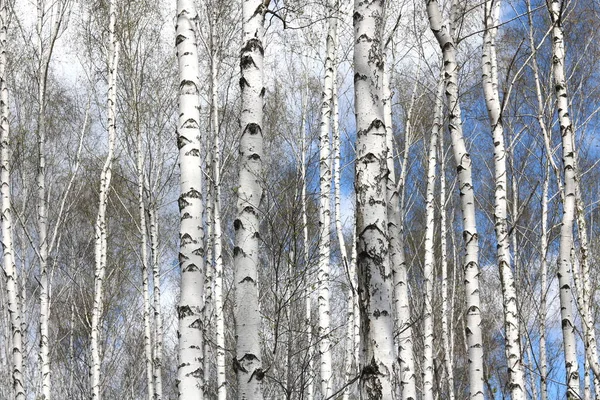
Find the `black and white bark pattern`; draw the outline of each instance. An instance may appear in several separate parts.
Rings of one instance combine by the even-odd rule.
[[[561,222],[557,273],[559,288],[564,351],[567,389],[567,399],[578,399],[580,395],[579,368],[579,361],[577,357],[577,350],[571,281],[573,275],[571,253],[573,245],[573,231],[575,214],[576,190],[576,178],[574,148],[574,134],[568,108],[568,101],[564,68],[565,54],[562,27],[562,0],[552,0],[548,5],[552,25],[552,70],[561,136],[562,140],[564,183],[563,213]]]
[[[115,33],[116,21],[116,0],[111,0],[109,7],[108,80],[107,119],[108,150],[100,178],[100,189],[98,211],[95,226],[95,261],[94,300],[92,313],[91,340],[91,349],[92,361],[90,374],[91,382],[92,400],[101,400],[101,366],[102,362],[101,355],[101,336],[102,317],[104,305],[104,280],[106,275],[107,259],[107,232],[106,213],[111,182],[113,161],[115,157],[114,152],[116,137],[116,92],[118,57],[118,44]]]
[[[0,4],[0,147],[0,201],[1,213],[0,220],[2,237],[3,257],[2,270],[6,284],[7,307],[10,321],[11,349],[10,367],[12,372],[12,397],[17,400],[25,400],[25,393],[23,383],[23,364],[21,312],[18,296],[18,287],[13,240],[13,235],[10,175],[10,162],[11,158],[10,149],[9,123],[8,90],[6,71],[7,59],[6,60],[8,21],[8,2],[4,0]]]
[[[395,356],[393,334],[392,289],[392,279],[389,260],[389,249],[387,199],[388,152],[384,119],[382,81],[384,66],[381,41],[384,1],[365,2],[356,0],[354,4],[354,28],[355,32],[354,55],[355,108],[357,133],[356,144],[356,170],[355,174],[358,284],[361,318],[361,370],[360,391],[363,399],[396,399],[396,391],[393,384]]]
[[[519,312],[514,278],[511,263],[507,214],[507,188],[508,184],[506,162],[507,157],[504,140],[504,131],[501,112],[501,105],[498,88],[496,48],[495,43],[501,3],[500,0],[487,0],[485,4],[485,25],[482,61],[483,88],[491,128],[494,147],[494,165],[495,187],[494,218],[497,243],[497,259],[501,280],[501,286],[503,298],[505,334],[505,348],[511,396],[512,400],[525,400],[525,384],[522,358],[521,353]],[[515,241],[517,236],[512,236]]]
[[[203,399],[203,323],[204,245],[204,235],[202,217],[203,206],[202,202],[200,146],[200,132],[199,67],[195,28],[198,17],[193,0],[177,0],[177,11],[176,42],[179,70],[179,118],[177,127],[180,169],[180,194],[179,198],[180,224],[180,238],[179,261],[181,272],[181,287],[178,311],[179,324],[178,371],[177,376],[178,396],[180,400]]]
[[[237,342],[234,357],[234,369],[237,375],[238,389],[238,399],[262,399],[262,387],[261,382],[265,374],[262,367],[260,328],[261,324],[258,297],[259,237],[259,219],[261,200],[263,195],[262,180],[263,136],[263,110],[265,89],[263,85],[263,62],[264,16],[269,3],[262,0],[243,0],[242,5],[242,44],[240,58],[241,75],[240,82],[242,109],[240,117],[241,135],[239,150],[239,184],[237,190],[237,210],[234,222],[235,237],[234,244],[234,277],[236,296],[234,311]]]
[[[466,148],[462,128],[462,120],[458,92],[458,66],[456,60],[456,47],[448,26],[444,24],[438,0],[426,0],[427,10],[431,29],[437,40],[443,55],[445,86],[449,116],[449,129],[451,134],[454,157],[456,163],[460,194],[461,206],[463,217],[463,238],[465,247],[464,264],[466,301],[466,323],[465,332],[468,346],[469,372],[469,399],[484,399],[483,349],[481,327],[481,316],[479,286],[479,271],[478,258],[479,248],[475,217],[475,199],[472,180],[472,161]]]

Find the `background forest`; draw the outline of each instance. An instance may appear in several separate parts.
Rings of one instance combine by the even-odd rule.
[[[600,245],[599,181],[600,3],[596,0],[496,0],[302,1],[0,0],[0,164],[3,260],[0,293],[0,399],[392,399],[600,399],[600,362],[596,345]],[[376,308],[371,301],[387,301],[389,308]],[[366,232],[378,223],[380,236]],[[376,255],[369,239],[382,245]],[[259,247],[247,249],[250,236]]]

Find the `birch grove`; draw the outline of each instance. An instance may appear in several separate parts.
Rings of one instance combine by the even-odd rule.
[[[166,1],[144,0],[93,2],[0,0],[0,239],[3,255],[0,278],[0,364],[0,398],[5,399],[355,399],[594,399],[600,392],[600,361],[597,348],[600,217],[600,164],[596,129],[600,120],[600,42],[594,22],[598,3],[555,0],[370,2],[329,0],[275,2],[266,0]]]

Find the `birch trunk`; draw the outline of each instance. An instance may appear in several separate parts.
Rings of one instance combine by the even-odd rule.
[[[161,306],[160,271],[158,241],[159,230],[157,218],[157,205],[155,201],[149,206],[150,232],[150,244],[152,265],[153,281],[153,297],[154,319],[154,339],[153,358],[154,400],[162,400],[162,363],[163,341],[163,328]]]
[[[576,181],[574,151],[574,135],[568,109],[568,101],[564,68],[565,55],[564,50],[563,34],[561,24],[562,0],[552,0],[548,5],[552,25],[552,72],[555,90],[562,143],[564,176],[564,196],[562,221],[560,229],[560,235],[557,276],[559,281],[561,313],[567,389],[567,399],[578,399],[580,395],[579,368],[579,361],[577,357],[577,346],[576,341],[571,288],[572,268],[570,255],[573,244],[573,228],[575,213],[576,189]]]
[[[356,295],[356,281],[354,264],[351,264],[347,254],[346,245],[343,233],[343,228],[341,214],[341,170],[340,166],[341,160],[341,144],[339,128],[339,109],[337,89],[333,93],[332,103],[333,111],[333,158],[334,166],[333,170],[334,182],[334,193],[335,223],[337,236],[343,267],[348,279],[347,300],[347,311],[345,347],[344,372],[345,382],[350,382],[353,377],[353,366],[355,346],[354,337],[354,326]],[[344,389],[342,400],[348,400],[351,392],[350,387]],[[337,76],[337,59],[334,68],[334,76]]]
[[[196,40],[195,23],[199,18],[192,0],[177,0],[177,14],[176,41],[179,69],[179,107],[178,140],[180,167],[180,195],[179,199],[180,221],[180,241],[179,260],[181,271],[181,290],[178,311],[179,322],[178,373],[178,397],[182,400],[203,398],[203,315],[204,251],[202,218],[203,210],[200,177],[202,173],[200,157],[200,136],[199,69]]]
[[[37,1],[37,32],[38,38],[37,47],[39,60],[38,65],[38,115],[37,128],[38,162],[36,181],[37,187],[37,198],[38,258],[40,266],[40,340],[39,357],[42,385],[42,399],[50,400],[50,370],[48,341],[49,329],[49,285],[47,268],[48,250],[47,234],[48,224],[45,177],[46,172],[45,147],[45,76],[44,61],[45,57],[43,45],[42,31],[44,14],[44,1]]]
[[[211,122],[213,139],[212,158],[213,200],[213,215],[214,227],[213,225],[214,278],[214,293],[216,325],[217,376],[217,395],[219,400],[226,400],[227,396],[227,386],[225,364],[225,335],[223,301],[223,268],[222,245],[221,210],[221,192],[220,171],[221,165],[219,117],[218,110],[218,78],[217,67],[218,61],[216,55],[215,43],[216,39],[214,27],[217,23],[216,12],[213,11],[212,21],[211,42],[212,51],[211,64]]]
[[[384,119],[386,129],[387,161],[388,174],[387,185],[388,228],[390,241],[390,259],[392,266],[392,272],[394,292],[394,315],[396,326],[399,332],[398,345],[400,392],[404,400],[416,400],[416,374],[414,361],[411,316],[409,304],[407,269],[404,250],[403,223],[405,185],[404,184],[408,162],[408,153],[410,146],[411,124],[410,124],[412,108],[415,97],[415,91],[412,96],[405,128],[405,143],[401,174],[396,182],[393,154],[393,132],[390,82],[391,78],[389,71],[386,67],[383,77]]]
[[[118,58],[118,43],[115,36],[116,14],[116,0],[111,0],[109,5],[108,84],[107,115],[108,151],[100,178],[100,188],[98,212],[95,225],[95,263],[94,300],[92,313],[91,336],[91,352],[92,356],[91,375],[91,382],[92,400],[101,400],[101,395],[100,379],[101,367],[100,331],[103,311],[104,293],[103,288],[107,262],[107,238],[106,211],[111,181],[116,135],[116,89]]]
[[[433,305],[434,285],[434,261],[435,205],[434,201],[437,159],[437,142],[440,132],[443,132],[442,127],[442,112],[443,80],[440,79],[437,92],[433,124],[429,147],[427,174],[426,203],[426,222],[424,266],[424,284],[425,288],[424,295],[423,327],[424,343],[423,370],[423,400],[434,400],[434,395],[433,389],[434,383],[434,361],[433,357],[434,335]]]
[[[442,327],[442,341],[444,349],[444,360],[448,383],[448,400],[454,400],[454,375],[453,352],[453,345],[451,324],[454,308],[452,303],[448,309],[448,272],[447,249],[447,231],[446,204],[447,200],[446,191],[445,166],[445,156],[444,135],[443,128],[439,134],[440,164],[440,223],[441,269],[442,273],[441,290],[442,303],[441,305]],[[443,101],[442,97],[443,93],[438,93],[438,99],[435,101]],[[444,107],[442,103],[439,107]]]
[[[6,69],[7,38],[8,30],[8,4],[7,0],[0,2],[0,106],[0,189],[1,222],[3,254],[3,270],[6,281],[7,305],[10,322],[10,333],[12,348],[10,352],[12,356],[10,362],[12,373],[12,397],[17,400],[25,400],[25,393],[23,383],[23,359],[21,321],[21,311],[18,298],[18,286],[16,268],[14,256],[10,176],[10,143],[9,126],[8,91]]]
[[[258,0],[248,0],[243,2],[242,8],[243,32],[240,64],[241,68],[241,79],[240,79],[242,110],[240,117],[241,135],[239,151],[240,172],[237,193],[237,214],[234,223],[235,236],[234,259],[234,275],[236,298],[234,311],[237,341],[234,359],[234,367],[237,377],[239,399],[254,399],[259,400],[263,399],[261,382],[265,373],[262,368],[260,329],[261,323],[258,300],[259,234],[259,213],[263,191],[262,186],[263,124],[263,110],[265,89],[263,85],[263,60],[264,18],[268,5],[268,1]]]
[[[62,15],[65,5],[60,2],[50,7],[56,7],[58,14],[54,16],[55,20],[46,46],[44,44],[43,26],[46,15],[46,3],[42,0],[37,0],[37,22],[36,29],[38,38],[37,42],[38,60],[38,109],[36,134],[38,147],[38,165],[36,178],[37,190],[37,212],[38,244],[37,253],[40,266],[40,334],[39,357],[42,386],[42,399],[51,400],[51,378],[49,344],[50,290],[50,284],[47,270],[49,253],[56,238],[56,229],[54,236],[49,240],[48,233],[48,200],[46,190],[45,114],[47,78],[52,54],[62,20]]]
[[[504,140],[504,131],[501,116],[501,106],[498,88],[497,63],[495,44],[501,1],[486,0],[485,7],[485,25],[482,62],[483,87],[494,146],[495,201],[494,206],[494,213],[495,231],[497,242],[497,259],[500,272],[504,311],[505,347],[511,397],[514,400],[525,400],[525,382],[523,368],[523,361],[521,356],[520,329],[515,283],[511,264],[507,214],[508,210],[507,201],[507,176],[506,159],[507,155]],[[517,240],[515,231],[513,238]],[[512,247],[515,252],[517,247]]]
[[[144,191],[145,187],[144,180],[144,170],[143,143],[141,131],[138,128],[136,146],[136,165],[138,184],[138,198],[139,228],[141,236],[140,246],[141,248],[141,262],[143,301],[144,337],[144,346],[147,386],[147,392],[148,400],[153,400],[155,395],[154,386],[154,381],[152,345],[152,324],[150,308],[149,279],[148,257],[147,250],[148,244],[146,214],[146,208],[144,198]]]
[[[465,145],[462,128],[461,112],[458,95],[458,66],[456,62],[456,50],[454,41],[447,26],[444,25],[437,0],[426,0],[430,26],[439,44],[443,54],[446,97],[449,111],[449,127],[452,138],[452,144],[457,170],[460,191],[461,207],[463,215],[463,237],[465,245],[465,255],[464,260],[466,304],[467,313],[466,318],[466,332],[468,347],[469,371],[469,399],[484,399],[483,355],[479,291],[479,277],[478,256],[479,248],[475,217],[475,200],[472,181],[472,162]]]
[[[536,54],[534,53],[531,61],[535,84],[537,104],[537,120],[543,136],[546,154],[546,172],[544,179],[542,197],[542,212],[540,246],[540,255],[541,259],[540,264],[541,283],[540,304],[540,337],[539,341],[540,363],[540,388],[541,400],[548,400],[548,394],[547,381],[548,375],[546,341],[546,327],[547,311],[548,273],[547,253],[549,244],[548,239],[548,213],[550,168],[551,166],[557,179],[558,190],[562,197],[562,186],[560,172],[554,160],[554,156],[550,144],[550,135],[546,126],[544,114],[544,101],[542,93]],[[531,1],[527,0],[527,5],[529,28],[529,44],[531,49],[536,49],[534,40],[533,23],[533,19],[531,9]]]
[[[382,83],[381,78],[384,67],[381,39],[384,3],[380,0],[369,3],[356,0],[354,10],[355,43],[354,47],[356,124],[357,128],[356,150],[357,154],[355,183],[356,193],[356,214],[358,266],[358,289],[360,301],[361,323],[361,371],[360,390],[362,398],[370,400],[396,398],[394,383],[394,371],[395,357],[393,331],[391,273],[389,263],[388,217],[386,188],[388,168],[387,164],[388,154],[384,119]]]
[[[308,84],[306,84],[305,90],[303,90],[301,109],[301,164],[300,169],[302,185],[301,194],[301,202],[303,230],[303,255],[305,287],[305,320],[307,343],[308,370],[304,373],[303,388],[306,386],[307,400],[312,400],[314,395],[314,385],[312,377],[313,365],[312,350],[311,352],[312,342],[312,335],[311,312],[312,306],[310,285],[308,281],[309,271],[309,238],[308,227],[307,204],[307,194],[306,194],[308,182],[306,176],[307,169],[306,160],[308,149],[306,134],[307,102],[308,94]]]
[[[541,228],[540,247],[541,263],[540,261],[541,276],[540,280],[541,284],[540,307],[539,305],[540,331],[539,347],[540,357],[540,386],[541,400],[548,400],[547,382],[548,372],[547,364],[546,335],[547,303],[547,298],[548,284],[547,280],[548,272],[547,258],[548,246],[548,209],[549,185],[550,163],[546,160],[546,174],[545,172],[542,194],[542,213]],[[550,153],[548,156],[551,157]]]
[[[331,155],[330,132],[334,84],[334,61],[336,48],[337,22],[336,16],[329,16],[329,24],[326,42],[326,53],[324,87],[322,96],[319,153],[320,159],[319,163],[320,185],[319,208],[319,271],[318,275],[319,289],[318,301],[319,331],[320,374],[321,394],[324,398],[328,398],[332,393],[332,364],[331,345],[329,336],[330,332],[330,288],[331,222]],[[329,1],[329,13],[335,6],[335,1]]]

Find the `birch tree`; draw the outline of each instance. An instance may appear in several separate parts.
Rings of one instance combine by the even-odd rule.
[[[443,127],[442,111],[443,81],[440,79],[436,96],[435,110],[428,152],[426,199],[426,222],[424,266],[423,272],[425,289],[424,294],[423,332],[424,336],[423,377],[423,400],[433,400],[434,396],[434,360],[433,356],[434,344],[433,298],[434,292],[434,258],[435,210],[434,198],[436,175],[438,138]]]
[[[319,215],[319,272],[318,276],[319,288],[318,302],[319,312],[319,343],[321,395],[325,398],[329,397],[332,392],[331,380],[333,372],[332,367],[331,342],[329,337],[330,323],[330,285],[331,229],[331,184],[332,180],[330,131],[335,81],[334,71],[336,70],[334,64],[337,38],[337,16],[335,14],[328,16],[329,24],[326,41],[325,77],[322,97],[319,152],[320,178]],[[328,13],[337,8],[335,0],[331,0],[328,4]]]
[[[388,152],[385,133],[382,85],[381,77],[383,73],[384,63],[381,41],[384,1],[376,1],[369,3],[354,1],[354,29],[355,107],[357,133],[355,185],[356,193],[356,210],[358,287],[361,317],[361,372],[360,391],[363,399],[395,399],[394,376],[395,353],[393,340],[392,289],[388,249],[389,245],[387,221],[388,217],[386,183],[388,171],[387,162]]]
[[[462,128],[462,122],[461,109],[458,96],[458,66],[456,60],[456,49],[449,22],[444,22],[437,0],[426,0],[427,10],[431,29],[442,51],[444,68],[445,88],[449,113],[449,129],[451,134],[454,157],[457,167],[463,222],[463,236],[465,248],[464,260],[466,303],[466,332],[468,347],[469,369],[469,399],[484,399],[483,355],[481,325],[481,316],[479,292],[479,278],[478,255],[479,251],[478,236],[475,218],[475,201],[472,177],[472,163],[471,158],[466,148]]]
[[[242,108],[240,117],[241,135],[239,150],[239,185],[237,189],[237,211],[234,223],[235,236],[234,245],[234,273],[236,296],[234,312],[236,323],[235,330],[237,338],[234,359],[234,367],[237,377],[239,399],[262,399],[262,382],[265,373],[262,367],[260,328],[261,321],[258,302],[259,232],[259,213],[263,191],[261,183],[263,146],[263,109],[265,89],[263,84],[264,28],[264,18],[269,2],[261,0],[249,0],[242,3],[242,44],[240,56],[241,77],[240,81]]]
[[[94,285],[94,299],[92,312],[91,335],[91,355],[92,361],[90,374],[91,396],[93,400],[101,400],[101,342],[100,333],[104,302],[104,280],[106,275],[107,257],[107,235],[106,212],[111,182],[114,157],[114,151],[116,136],[116,92],[118,57],[118,43],[115,36],[116,18],[116,0],[111,0],[109,4],[109,14],[108,73],[107,126],[108,142],[108,152],[102,170],[100,178],[100,189],[98,211],[94,228],[95,236],[94,256],[95,262]]]
[[[494,146],[494,164],[495,186],[494,220],[497,243],[497,257],[500,274],[504,309],[505,345],[511,398],[515,400],[525,400],[525,383],[522,363],[517,298],[510,257],[509,234],[507,218],[507,183],[506,154],[499,93],[498,88],[497,63],[495,43],[501,5],[501,1],[487,0],[485,4],[485,24],[482,62],[483,78],[483,87]]]
[[[180,299],[178,309],[179,326],[178,367],[178,399],[203,399],[203,306],[204,260],[202,212],[203,208],[202,201],[200,149],[200,138],[199,67],[195,27],[198,17],[193,1],[185,0],[178,0],[177,7],[176,44],[179,69],[179,104],[178,139],[180,170],[180,195],[179,199],[180,225],[179,261],[181,270],[181,280]]]
[[[580,397],[579,368],[579,362],[577,356],[577,347],[575,333],[575,324],[573,312],[573,301],[571,289],[572,268],[571,259],[571,250],[573,246],[573,227],[575,215],[576,187],[576,177],[574,151],[574,134],[569,112],[569,107],[565,73],[564,69],[565,55],[562,26],[563,1],[553,0],[547,4],[552,25],[552,70],[562,143],[564,180],[563,214],[560,229],[560,236],[557,274],[560,291],[560,301],[567,390],[567,399],[575,399]]]
[[[10,321],[11,351],[10,364],[12,372],[12,396],[17,400],[25,400],[25,393],[23,383],[23,362],[22,339],[21,310],[18,298],[18,286],[14,251],[11,194],[10,136],[7,73],[6,71],[7,61],[8,12],[8,0],[3,0],[0,4],[0,17],[1,21],[0,32],[0,175],[1,217],[0,221],[2,234],[3,262],[2,266],[6,284],[7,307]]]

